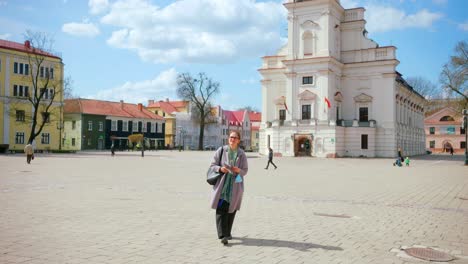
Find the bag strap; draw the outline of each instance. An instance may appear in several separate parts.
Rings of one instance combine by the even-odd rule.
[[[219,160],[219,166],[221,166],[221,163],[224,150],[224,147],[221,147],[221,152]]]

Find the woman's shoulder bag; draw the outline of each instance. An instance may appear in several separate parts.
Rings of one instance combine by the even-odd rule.
[[[215,167],[210,167],[207,172],[207,183],[211,185],[215,185],[218,180],[223,174],[222,172],[217,171]],[[222,157],[224,150],[223,146],[221,149],[221,152],[219,160],[219,166],[221,166]]]

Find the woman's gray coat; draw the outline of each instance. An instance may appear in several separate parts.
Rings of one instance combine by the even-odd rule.
[[[240,210],[244,188],[244,177],[248,171],[248,165],[246,156],[244,151],[240,148],[238,148],[237,153],[237,161],[235,166],[240,168],[240,174],[242,178],[242,182],[238,183],[234,182],[231,200],[229,208],[229,213],[232,213],[237,210]],[[222,159],[221,164],[228,163],[228,145],[221,147],[216,151],[214,156],[210,167],[214,167],[218,171],[221,167],[219,161],[221,155],[221,151],[223,151]],[[211,208],[216,209],[217,207],[226,176],[224,174],[216,183],[213,188],[211,203]]]

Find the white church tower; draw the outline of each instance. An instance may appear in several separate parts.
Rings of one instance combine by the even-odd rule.
[[[368,38],[365,28],[364,8],[344,9],[338,0],[291,0],[283,5],[288,9],[288,42],[276,55],[263,57],[263,64],[259,71],[262,76],[262,123],[260,131],[260,152],[265,155],[269,146],[284,156],[341,157],[345,156],[392,157],[396,155],[397,148],[401,147],[405,155],[424,154],[424,99],[410,87],[396,70],[398,63],[395,52],[396,48],[392,46],[382,47]]]

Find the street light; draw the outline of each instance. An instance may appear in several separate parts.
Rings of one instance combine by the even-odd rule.
[[[181,144],[182,130],[182,126],[178,126],[177,128],[179,129],[179,134],[178,145],[179,153],[181,150]]]
[[[468,109],[463,109],[462,113],[463,115],[463,120],[462,127],[464,128],[465,136],[465,166],[467,166],[468,164],[468,150],[467,146],[468,140],[468,133],[467,129],[468,125]]]

